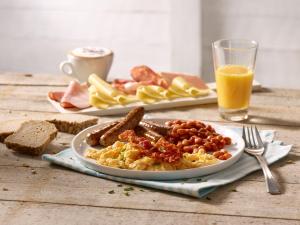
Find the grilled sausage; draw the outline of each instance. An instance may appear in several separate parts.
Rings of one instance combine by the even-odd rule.
[[[139,107],[135,108],[128,113],[125,118],[116,125],[110,129],[101,136],[100,141],[101,145],[106,146],[112,145],[112,144],[118,140],[118,136],[126,130],[130,130],[135,128],[139,123],[142,119],[144,114],[144,108],[142,107]]]
[[[163,137],[163,136],[159,134],[152,130],[150,130],[142,126],[138,125],[135,129],[135,131],[138,136],[142,136],[147,138],[151,141],[157,142],[159,139]]]
[[[163,136],[167,135],[169,131],[171,128],[167,126],[155,123],[156,122],[148,121],[141,121],[140,124],[140,126],[144,127],[157,133]]]
[[[95,130],[92,132],[88,134],[87,133],[86,139],[86,143],[90,145],[91,146],[95,146],[100,144],[100,139],[103,134],[113,127],[119,123],[119,121],[115,121],[115,122],[110,123],[102,128]]]

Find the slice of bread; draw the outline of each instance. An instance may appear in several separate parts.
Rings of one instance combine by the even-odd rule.
[[[73,134],[77,134],[78,133],[82,130],[93,125],[96,125],[98,121],[97,117],[83,115],[75,114],[57,114],[49,116],[46,120],[47,121],[54,124],[59,131],[62,132]]]
[[[58,131],[72,134],[76,134],[78,133],[82,130],[90,126],[95,125],[97,124],[98,120],[98,118],[96,117],[84,115],[72,114],[52,114],[50,115],[34,116],[35,120],[44,120],[54,124],[58,130]],[[0,142],[4,142],[5,138],[12,134],[13,133],[20,127],[22,123],[29,120],[30,119],[18,119],[14,120],[0,121]]]
[[[13,120],[1,121],[0,124],[0,142],[4,143],[5,138],[12,134],[20,127],[22,123],[26,121],[27,120],[21,119],[16,119],[18,120]]]
[[[23,122],[18,130],[6,138],[4,142],[8,148],[12,149],[18,152],[31,155],[38,155],[42,154],[45,150],[48,144],[55,138],[57,134],[57,130],[54,124],[45,121],[35,120],[28,120],[30,121]]]

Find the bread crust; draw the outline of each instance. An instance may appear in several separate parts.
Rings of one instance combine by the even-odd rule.
[[[98,118],[94,118],[88,119],[82,122],[70,121],[59,119],[53,118],[55,119],[49,119],[45,121],[47,121],[54,124],[59,131],[62,132],[72,134],[78,134],[78,133],[86,128],[97,124],[98,120]]]

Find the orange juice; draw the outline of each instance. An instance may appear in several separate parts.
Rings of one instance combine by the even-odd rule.
[[[238,65],[227,65],[222,67],[217,68],[216,73],[216,80],[218,96],[218,103],[220,108],[227,109],[244,109],[248,108],[249,104],[250,96],[252,88],[253,75],[253,71],[244,66]]]

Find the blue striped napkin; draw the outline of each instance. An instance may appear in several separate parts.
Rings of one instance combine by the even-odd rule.
[[[131,179],[112,176],[100,173],[85,167],[78,161],[73,153],[72,149],[69,148],[55,155],[45,154],[43,155],[43,159],[55,164],[63,166],[79,172],[98,177],[112,180],[127,183],[149,187],[169,191],[175,192],[201,198],[214,191],[218,187],[235,181],[243,177],[252,172],[261,169],[255,158],[245,153],[242,156],[240,160],[228,168],[220,172],[205,176],[188,179],[168,181],[151,181]],[[264,130],[260,132],[263,141],[267,143],[267,147],[265,155],[268,164],[271,164],[286,156],[292,148],[292,145],[283,145],[281,141],[273,141],[275,131],[269,130]],[[232,129],[241,134],[241,129],[232,127]]]

